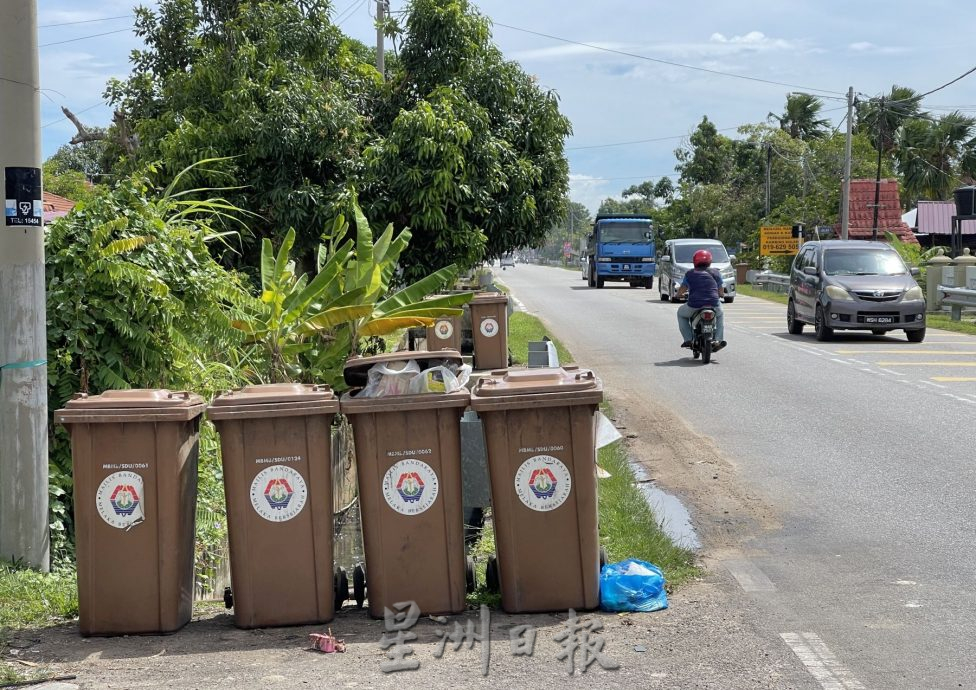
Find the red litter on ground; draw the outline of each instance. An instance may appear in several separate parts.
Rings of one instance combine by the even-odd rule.
[[[344,641],[334,637],[330,628],[327,634],[319,633],[311,633],[309,636],[312,648],[324,653],[337,653],[345,652],[345,646]]]

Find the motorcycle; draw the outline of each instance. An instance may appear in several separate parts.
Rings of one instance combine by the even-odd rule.
[[[694,360],[700,357],[703,364],[709,364],[713,350],[716,324],[716,312],[710,307],[704,307],[693,313],[691,321],[694,333],[691,347]]]

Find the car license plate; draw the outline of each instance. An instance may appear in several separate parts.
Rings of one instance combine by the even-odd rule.
[[[876,317],[866,316],[865,319],[865,323],[884,324],[891,324],[895,322],[894,317],[888,316],[880,316]]]

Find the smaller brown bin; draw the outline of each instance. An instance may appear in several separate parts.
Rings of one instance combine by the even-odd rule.
[[[335,606],[333,571],[333,500],[331,472],[331,424],[340,404],[329,386],[285,383],[250,386],[217,397],[206,412],[220,434],[227,512],[235,625],[245,628],[322,623],[333,619]]]
[[[590,371],[568,367],[502,371],[480,379],[472,393],[471,406],[481,417],[485,432],[499,575],[503,609],[510,613],[595,609],[599,604],[599,546],[595,435],[596,411],[603,398],[602,383]]]
[[[194,570],[194,540],[200,417],[206,407],[201,397],[183,392],[135,389],[109,391],[91,397],[81,393],[54,414],[55,422],[69,427],[72,447],[80,633],[85,636],[166,633],[181,629],[191,619]]]
[[[461,351],[461,324],[460,317],[446,317],[438,317],[434,324],[426,328],[427,351],[448,350]]]
[[[508,344],[507,337],[508,315],[507,311],[508,297],[501,293],[485,292],[476,294],[469,304],[471,319],[474,354],[474,368],[479,370],[500,369],[508,366]]]
[[[368,369],[377,363],[417,360],[423,370],[432,361],[446,360],[461,365],[460,353],[447,350],[436,352],[398,352],[346,361],[345,379],[355,390],[341,397],[341,410],[353,427],[366,564],[366,579],[369,615],[379,618],[396,602],[414,601],[424,614],[459,613],[465,609],[466,579],[462,503],[460,420],[469,402],[469,392],[465,389],[449,393],[412,394],[373,398],[353,398],[356,389],[366,384]]]

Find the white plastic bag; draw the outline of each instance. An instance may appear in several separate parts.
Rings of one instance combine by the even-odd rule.
[[[414,360],[397,362],[381,363],[373,364],[367,375],[367,385],[355,397],[373,398],[407,394],[409,390],[412,379],[420,373],[419,364]]]
[[[456,373],[446,366],[434,366],[413,377],[410,383],[409,390],[410,394],[435,393],[451,393],[464,387],[470,377],[471,369],[470,365],[461,365]]]

